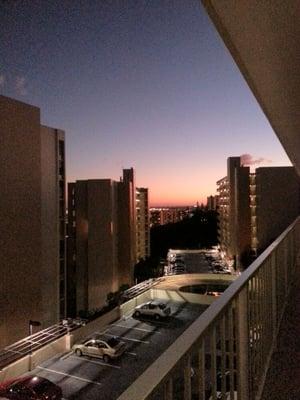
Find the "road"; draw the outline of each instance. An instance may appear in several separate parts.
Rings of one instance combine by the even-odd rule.
[[[97,399],[114,400],[129,386],[134,382],[137,377],[161,355],[208,306],[187,303],[171,302],[169,304],[172,310],[172,315],[168,320],[157,322],[151,319],[138,320],[132,317],[123,318],[108,326],[101,332],[96,332],[88,337],[96,337],[100,334],[110,337],[117,336],[127,344],[127,349],[120,359],[111,362],[107,364],[100,359],[87,357],[78,357],[71,352],[67,354],[61,354],[39,365],[32,373],[46,378],[57,384],[62,388],[65,399],[74,400],[92,400]]]

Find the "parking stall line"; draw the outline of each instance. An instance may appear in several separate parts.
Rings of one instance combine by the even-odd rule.
[[[125,353],[133,356],[137,356],[137,353],[129,352],[125,351]]]
[[[64,360],[72,355],[74,353],[71,351],[69,352],[61,357],[60,356],[60,360]]]
[[[122,340],[126,340],[136,342],[147,344],[151,343],[148,341],[144,341],[137,339],[130,338],[123,336],[118,336],[111,334],[105,333],[104,336],[114,337],[119,339]]]
[[[111,364],[99,361],[90,360],[85,358],[80,357],[73,355],[72,354],[71,358],[75,358],[80,360],[84,362],[87,362],[98,365],[105,366],[117,369],[119,369],[122,367]]]
[[[72,375],[58,371],[43,367],[39,366],[35,367],[37,368],[49,372],[56,374],[67,376],[71,378],[75,379],[89,383],[96,384],[94,385],[102,386],[102,384],[101,383],[92,381],[87,379]]]
[[[144,329],[143,328],[133,327],[128,327],[124,325],[118,324],[112,324],[112,326],[114,326],[124,328],[137,330],[145,332],[158,334],[162,334],[162,333],[157,331]]]

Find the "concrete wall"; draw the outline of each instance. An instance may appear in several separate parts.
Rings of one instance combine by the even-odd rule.
[[[0,204],[0,316],[0,348],[28,335],[29,319],[41,321],[42,327],[46,327],[57,322],[59,313],[59,234],[58,211],[57,174],[57,155],[56,130],[40,126],[40,109],[0,95],[0,185],[1,189]]]
[[[145,302],[152,300],[153,298],[152,294],[151,289],[130,300],[120,306],[120,315],[121,317],[124,316],[131,314],[133,311],[134,307]]]
[[[43,319],[44,327],[50,326],[58,322],[59,318],[59,259],[59,209],[58,204],[59,200],[58,183],[58,166],[57,143],[57,135],[55,129],[41,126],[41,156],[42,209],[42,223],[41,227],[42,233],[42,264],[40,273],[44,276],[41,282],[41,291],[42,297],[41,302],[41,306],[43,310]]]
[[[123,180],[118,185],[118,208],[119,238],[118,246],[119,256],[119,267],[118,276],[120,285],[125,284],[133,285],[133,280],[134,266],[136,262],[136,201],[134,172],[132,168],[123,170]]]
[[[41,256],[41,174],[40,109],[5,97],[0,96],[0,185],[1,189],[0,204],[0,304],[0,348],[21,338],[28,335],[28,327],[29,319],[43,320],[41,304],[40,278]]]
[[[88,183],[88,221],[89,225],[88,238],[88,309],[98,308],[106,304],[107,293],[118,291],[117,266],[117,255],[116,236],[113,230],[117,223],[117,215],[113,206],[114,183],[110,180],[90,180]]]
[[[151,289],[151,297],[156,299],[160,299],[165,301],[169,301],[186,302],[207,305],[209,305],[217,299],[217,297],[192,293],[162,289]]]
[[[299,214],[299,207],[300,181],[293,167],[263,167],[256,169],[256,204],[257,228],[258,250],[261,251],[281,234],[284,230]]]
[[[70,336],[71,336],[70,345],[72,346],[73,344],[82,340],[95,332],[101,332],[105,326],[106,327],[109,324],[119,319],[120,317],[120,311],[118,307],[117,307],[113,309],[113,310],[106,314],[102,316],[82,327],[72,332]]]

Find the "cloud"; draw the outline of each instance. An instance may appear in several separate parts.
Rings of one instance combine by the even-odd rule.
[[[250,154],[243,154],[239,157],[241,157],[241,164],[244,165],[251,166],[249,165],[254,165],[269,164],[273,161],[262,157],[260,157],[256,159]]]
[[[15,80],[15,89],[17,94],[23,96],[27,94],[26,84],[26,80],[25,77],[21,76],[17,76]]]
[[[0,87],[3,87],[5,83],[5,78],[4,74],[0,74]]]

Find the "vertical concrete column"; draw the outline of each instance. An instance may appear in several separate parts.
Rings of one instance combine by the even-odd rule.
[[[69,333],[66,335],[65,336],[65,349],[66,351],[70,351],[73,345],[74,339],[74,335],[73,335]]]

